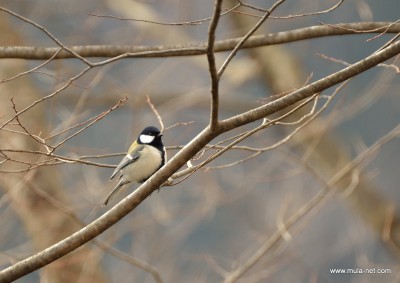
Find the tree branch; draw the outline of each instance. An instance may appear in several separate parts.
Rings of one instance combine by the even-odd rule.
[[[43,32],[53,41],[58,45],[64,50],[69,53],[75,58],[77,58],[89,66],[93,65],[84,57],[80,55],[73,50],[63,44],[58,39],[42,26],[36,23],[31,20],[20,15],[14,12],[3,7],[0,7],[0,11],[2,11],[11,15],[35,27]]]
[[[86,67],[86,68],[73,77],[72,77],[63,85],[48,95],[42,97],[36,100],[29,105],[15,113],[15,115],[10,118],[5,122],[1,124],[0,125],[0,129],[2,129],[10,123],[17,117],[26,112],[30,109],[47,99],[49,99],[55,96],[64,90],[74,82],[86,73],[92,68],[90,67]]]
[[[263,35],[251,36],[241,48],[250,48],[287,43],[316,38],[329,36],[359,34],[362,33],[400,33],[400,24],[389,22],[364,22],[360,23],[345,23],[333,25],[322,25]],[[110,45],[68,46],[68,49],[82,57],[88,58],[103,57],[115,60],[126,58],[158,58],[163,57],[186,56],[204,55],[207,51],[207,43],[202,43],[188,44],[148,46]],[[46,60],[51,58],[58,59],[76,58],[76,56],[65,50],[59,52],[60,47],[43,47],[21,46],[0,46],[0,58],[14,58],[36,60]],[[231,51],[238,45],[242,37],[214,42],[214,52],[218,52]],[[92,66],[99,65],[93,62]],[[106,64],[104,60],[101,64]]]
[[[223,132],[236,128],[248,123],[256,121],[272,114],[298,102],[308,97],[313,94],[321,92],[330,87],[342,82],[363,72],[395,56],[400,53],[400,40],[392,45],[365,58],[335,73],[325,77],[315,82],[309,84],[294,91],[289,94],[264,105],[233,117],[224,120],[220,122],[220,126]]]
[[[222,75],[224,71],[230,62],[237,53],[244,45],[248,40],[257,30],[267,19],[275,9],[281,5],[286,0],[279,0],[273,4],[269,10],[265,11],[265,15],[261,18],[253,28],[249,31],[247,33],[233,49],[231,53],[229,55],[227,59],[226,59],[221,67],[218,72],[218,77],[219,79]]]
[[[354,159],[336,173],[313,198],[304,205],[295,213],[290,216],[283,225],[285,231],[294,226],[296,223],[318,207],[327,197],[331,195],[332,190],[329,190],[337,185],[345,176],[355,170],[369,159],[377,155],[376,154],[381,148],[385,144],[400,135],[400,123],[388,133],[360,154]],[[236,269],[226,275],[223,283],[231,283],[235,282],[261,259],[267,252],[276,247],[280,240],[284,239],[285,234],[280,230],[278,229],[252,256]]]
[[[208,37],[206,53],[208,62],[209,69],[211,80],[211,101],[210,122],[210,126],[212,130],[216,129],[218,126],[218,121],[219,99],[219,78],[216,65],[214,51],[214,47],[216,36],[215,34],[220,16],[222,8],[222,0],[216,0],[215,5],[214,12],[210,22],[208,33]]]
[[[242,125],[258,120],[283,109],[293,104],[346,80],[371,68],[400,53],[400,42],[397,42],[340,71],[308,85],[272,102],[255,109],[219,122],[222,125],[216,130],[212,131],[208,126],[201,132],[158,171],[149,179],[136,190],[100,217],[80,230],[70,236],[46,249],[35,254],[30,257],[15,264],[0,272],[0,282],[8,282],[13,281],[48,264],[73,251],[83,245],[103,232],[120,220],[134,209],[154,191],[160,187],[170,176],[178,170],[212,140],[219,135]]]

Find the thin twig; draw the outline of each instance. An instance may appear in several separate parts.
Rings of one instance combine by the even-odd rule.
[[[88,14],[88,15],[101,18],[105,18],[121,20],[126,21],[140,22],[154,24],[158,25],[173,26],[197,25],[201,25],[201,24],[212,19],[212,17],[209,17],[201,19],[188,21],[178,22],[166,22],[154,21],[142,19],[125,18],[121,17],[112,15],[102,15],[91,13]],[[223,16],[233,11],[241,6],[241,4],[238,4],[233,7],[229,9],[226,9],[226,11],[222,12],[220,16]]]
[[[54,138],[65,133],[88,123],[92,121],[98,117],[98,114],[97,116],[88,118],[88,119],[82,122],[80,122],[74,125],[67,127],[64,129],[60,131],[50,135],[45,138],[45,140],[49,140]]]
[[[277,7],[282,4],[286,0],[279,0],[273,4],[269,10],[267,10],[265,14],[255,26],[244,36],[234,48],[231,52],[218,71],[218,78],[219,80],[224,71],[230,62],[236,54],[243,46],[246,42],[257,30],[266,20]]]
[[[312,16],[317,15],[325,14],[330,12],[338,8],[344,1],[345,0],[340,0],[334,5],[324,10],[320,11],[303,13],[302,14],[298,14],[283,16],[272,16],[269,18],[274,19],[290,19],[300,17]],[[242,4],[243,7],[245,7],[258,11],[263,12],[267,12],[267,10],[254,6],[255,5],[246,4],[241,1],[237,0],[238,2]],[[251,15],[252,16],[260,17],[261,16]]]
[[[273,120],[266,120],[263,124],[252,130],[241,133],[235,136],[222,141],[215,145],[206,147],[208,149],[217,147],[218,151],[199,164],[180,171],[172,176],[173,179],[185,176],[184,178],[175,183],[168,183],[168,185],[175,185],[180,183],[202,167],[206,170],[215,169],[220,169],[236,165],[249,160],[252,158],[256,157],[261,153],[275,149],[289,141],[289,140],[318,116],[330,105],[330,103],[339,92],[349,82],[346,81],[336,88],[332,95],[328,96],[326,101],[317,112],[316,108],[319,95],[317,94],[304,101],[288,112]],[[259,131],[262,130],[271,125],[279,124],[290,125],[294,125],[303,123],[285,137],[273,144],[262,148],[248,147],[241,146],[239,147],[235,145]],[[227,164],[218,166],[204,167],[207,164],[221,155],[226,151],[234,148],[253,151],[255,153],[241,160]],[[299,119],[290,123],[287,122],[283,123],[279,121],[291,115],[296,111],[314,99],[315,98],[313,105],[310,111]],[[227,146],[221,146],[219,145],[233,138],[236,138],[232,143]]]
[[[165,128],[164,131],[165,131],[169,130],[178,126],[185,126],[193,124],[196,121],[189,121],[187,122],[178,122],[172,125]]]
[[[121,106],[122,103],[128,99],[129,98],[125,97],[116,102],[118,103],[106,111],[100,114],[88,124],[79,130],[69,136],[54,146],[54,150],[55,149],[59,147],[66,142],[72,138],[76,136],[84,131],[88,128],[102,119],[114,110]]]
[[[3,170],[2,173],[12,173],[25,172],[41,166],[56,165],[64,163],[77,163],[94,166],[106,168],[115,168],[115,165],[104,164],[85,160],[87,157],[83,156],[76,158],[46,152],[30,150],[14,149],[4,149],[0,149],[1,154],[8,160],[21,163],[20,161],[11,158],[5,155],[6,152],[17,153],[21,153],[37,155],[51,157],[54,159],[48,159],[40,162],[40,166],[38,163],[23,163],[32,166],[26,169],[18,170]],[[106,155],[106,157],[115,156],[114,155]],[[125,155],[121,153],[122,154],[117,154],[118,156]],[[89,158],[95,158],[94,156]],[[57,162],[53,162],[56,160]]]
[[[78,54],[78,53],[66,46],[53,35],[46,29],[42,26],[37,23],[10,10],[0,6],[0,10],[5,12],[35,27],[43,32],[59,46],[66,51],[70,53],[75,57],[83,62],[89,66],[92,66],[92,63],[82,56]]]
[[[317,95],[316,93],[315,95],[304,101],[288,112],[273,120],[263,123],[259,126],[245,133],[241,133],[237,139],[236,139],[228,145],[219,150],[210,156],[199,164],[195,166],[190,167],[179,172],[173,175],[172,178],[178,178],[184,176],[186,176],[175,183],[171,185],[175,185],[180,183],[196,172],[198,170],[217,158],[237,144],[246,139],[252,135],[264,129],[273,125],[280,120],[285,118],[289,116],[299,109],[303,107],[315,98]],[[278,142],[272,146],[263,149],[258,151],[266,151],[276,147],[284,143],[296,133],[297,133],[298,128],[292,134]],[[311,114],[307,114],[302,117],[299,121],[300,122]],[[255,157],[259,154],[254,154]]]
[[[363,163],[377,152],[385,144],[394,138],[400,135],[400,125],[399,125],[391,131],[369,148],[359,155],[345,166],[338,172],[327,182],[325,187],[295,213],[288,218],[284,225],[286,230],[291,228],[312,211],[316,209],[330,194],[332,188],[344,177],[356,168],[360,167]],[[275,247],[281,240],[283,236],[280,230],[277,230],[250,258],[224,278],[224,283],[232,283],[237,281],[241,277],[263,257],[268,252]]]
[[[61,48],[57,48],[56,52],[54,52],[54,56],[53,54],[49,59],[35,67],[31,69],[24,72],[19,73],[16,75],[12,77],[0,80],[0,84],[6,82],[13,80],[19,77],[27,74],[32,73],[36,71],[44,66],[54,59],[59,53],[62,49]]]
[[[203,19],[190,21],[176,22],[166,22],[154,21],[142,19],[127,18],[111,15],[103,15],[92,13],[90,13],[87,15],[96,17],[101,18],[115,19],[125,21],[139,22],[168,26],[176,26],[195,25],[200,25],[205,21],[207,21],[207,19]]]
[[[346,66],[350,66],[351,64],[342,60],[331,57],[320,53],[316,53],[316,55],[320,56],[322,58],[330,61],[336,63]]]
[[[8,120],[2,124],[0,125],[0,129],[2,129],[11,122],[18,116],[24,113],[33,107],[42,102],[57,95],[65,89],[75,81],[91,69],[91,67],[87,67],[75,76],[69,79],[66,83],[66,84],[59,88],[57,90],[50,94],[41,98],[36,100],[32,103],[23,109],[21,110]]]
[[[146,101],[157,118],[158,121],[160,125],[160,131],[163,132],[164,130],[164,124],[161,116],[155,107],[153,103],[152,103],[149,95],[146,96]]]
[[[392,26],[400,22],[400,20],[396,20],[396,21],[387,26],[385,30],[383,30],[380,34],[376,35],[371,38],[368,39],[364,42],[368,42],[374,40],[375,40],[375,39],[380,37],[387,33]]]
[[[15,119],[17,122],[19,127],[21,127],[27,135],[40,144],[46,147],[47,148],[52,148],[51,146],[47,145],[43,139],[38,136],[34,135],[28,131],[28,129],[24,126],[20,120],[18,115],[15,115]],[[10,99],[10,100],[12,104],[12,108],[13,108],[15,114],[19,113],[18,112],[17,108],[16,110],[16,105],[13,98]]]
[[[396,41],[400,36],[400,33],[397,33],[397,34],[382,46],[375,52],[377,52],[383,50],[385,48],[386,48]]]

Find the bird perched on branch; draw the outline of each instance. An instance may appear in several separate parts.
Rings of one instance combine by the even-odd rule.
[[[143,183],[164,165],[165,161],[165,149],[162,140],[162,134],[158,128],[153,126],[149,126],[142,130],[137,139],[131,145],[126,156],[121,161],[117,166],[110,178],[111,181],[120,172],[119,181],[115,187],[107,197],[103,203],[104,206],[117,194],[122,187],[132,182]]]

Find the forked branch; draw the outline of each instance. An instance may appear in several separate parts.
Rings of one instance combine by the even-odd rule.
[[[302,100],[359,74],[395,56],[400,53],[400,42],[396,42],[389,46],[344,69],[333,74],[301,88],[285,96],[267,104],[225,120],[221,121],[217,130],[213,130],[208,126],[193,139],[181,150],[173,157],[156,173],[136,190],[116,205],[103,215],[82,229],[52,246],[29,257],[0,272],[0,282],[11,282],[54,261],[59,258],[73,251],[91,240],[106,230],[120,220],[134,209],[154,191],[158,189],[169,177],[176,172],[188,161],[207,145],[208,143],[221,134],[241,126],[264,118]]]

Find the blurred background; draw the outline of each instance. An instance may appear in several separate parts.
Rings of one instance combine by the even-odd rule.
[[[399,81],[393,68],[376,67],[351,80],[343,87],[321,115],[286,143],[246,160],[253,153],[246,150],[231,150],[180,184],[155,192],[134,211],[98,238],[112,247],[101,247],[91,243],[40,271],[21,278],[19,282],[156,282],[158,274],[163,282],[223,282],[225,272],[231,272],[246,262],[278,231],[279,223],[297,212],[325,187],[324,183],[358,155],[397,125],[400,104]],[[69,128],[98,115],[116,105],[121,98],[128,97],[123,105],[57,148],[56,154],[72,158],[93,157],[84,159],[101,164],[116,165],[141,128],[159,124],[147,101],[148,95],[167,127],[181,123],[163,133],[170,157],[207,125],[209,117],[210,80],[206,56],[147,59],[125,59],[90,70],[59,93],[44,101],[20,116],[20,123],[32,133],[44,138],[66,131],[48,140],[53,146],[83,127]],[[400,278],[398,207],[400,202],[399,141],[395,139],[388,143],[357,172],[341,181],[335,190],[304,218],[278,243],[239,278],[237,282],[398,282]],[[43,146],[24,132],[15,121],[0,131],[2,159],[0,178],[1,195],[0,202],[0,266],[4,268],[68,236],[106,211],[100,204],[115,184],[107,180],[113,170],[109,167],[67,162],[29,170],[29,163],[39,163],[46,157],[28,151],[44,151]],[[1,5],[43,26],[65,45],[169,45],[203,42],[207,40],[208,20],[196,25],[166,25],[98,16],[103,15],[168,23],[175,23],[206,19],[212,15],[213,1],[127,1],[57,1],[40,0],[33,2],[8,0]],[[371,40],[375,33],[322,38],[240,51],[226,71],[220,83],[220,118],[227,118],[265,103],[271,96],[295,89],[305,84],[309,77],[314,81],[343,68],[343,64],[324,58],[318,54],[352,63],[368,56],[393,36],[387,35]],[[37,70],[11,80],[7,79],[36,67],[45,61],[2,59],[0,63],[1,124],[13,116],[12,97],[17,111],[54,92],[83,70],[84,64],[77,59],[54,60]],[[369,21],[398,21],[399,1],[349,0],[332,12],[313,16],[268,19],[257,34],[264,34],[317,25]],[[39,29],[0,11],[0,45],[55,47],[55,43]],[[259,11],[244,8],[243,13],[231,13],[221,18],[216,40],[243,36],[258,20]],[[256,148],[267,148],[286,136],[298,126],[276,125],[254,135],[240,144]],[[276,17],[326,10],[338,2],[302,0],[286,2],[274,12]],[[391,270],[391,274],[331,274],[332,268],[382,268]],[[223,135],[212,143],[226,139],[261,124],[257,122]],[[267,9],[274,1],[252,1],[247,3]],[[134,258],[150,265],[153,273],[132,263]],[[286,121],[295,121],[311,109],[301,109]],[[217,61],[220,65],[229,53],[217,53]],[[136,187],[134,185],[111,203],[110,207]],[[234,7],[236,1],[224,1],[224,8]],[[9,148],[23,150],[19,152],[3,152]],[[130,258],[115,255],[117,249]],[[322,94],[334,94],[333,87]],[[97,62],[105,58],[90,58]],[[101,157],[116,153],[121,155]]]

